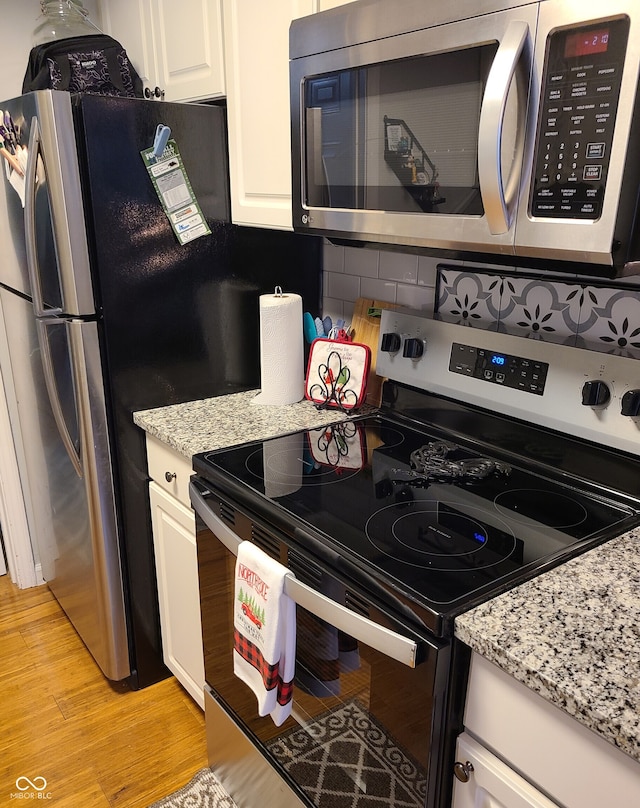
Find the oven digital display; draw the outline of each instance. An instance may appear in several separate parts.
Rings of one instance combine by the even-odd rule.
[[[524,357],[500,353],[463,344],[453,343],[451,352],[449,368],[450,371],[526,392],[538,395],[543,395],[549,364]]]
[[[564,54],[565,58],[572,58],[607,52],[609,43],[609,28],[598,29],[587,32],[576,32],[568,35],[565,42]]]

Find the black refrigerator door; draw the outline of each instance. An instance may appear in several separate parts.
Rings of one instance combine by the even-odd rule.
[[[159,676],[161,647],[148,496],[144,434],[133,423],[131,412],[259,387],[259,296],[278,286],[301,295],[306,309],[320,311],[321,240],[279,231],[235,227],[229,223],[229,202],[226,118],[224,107],[83,96],[76,99],[78,137],[83,140],[84,164],[83,178],[97,302],[102,314],[101,331],[104,364],[113,426],[118,478],[132,624],[139,683],[144,684]],[[140,151],[151,146],[159,123],[170,126],[195,195],[212,232],[183,246],[178,243],[147,174]]]

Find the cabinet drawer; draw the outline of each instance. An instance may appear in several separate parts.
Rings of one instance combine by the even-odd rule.
[[[151,435],[147,435],[146,440],[149,476],[161,488],[171,494],[187,507],[191,507],[188,491],[189,478],[193,474],[191,461],[169,446]]]

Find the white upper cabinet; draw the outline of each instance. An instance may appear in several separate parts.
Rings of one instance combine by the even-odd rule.
[[[130,60],[141,78],[145,87],[154,87],[157,72],[153,42],[153,33],[151,28],[150,7],[150,0],[106,0],[102,0],[102,15],[104,31],[119,41],[126,50]]]
[[[143,80],[146,96],[161,98],[168,101],[191,101],[225,96],[222,25],[220,0],[182,0],[178,3],[173,0],[102,0],[102,14],[105,31],[120,41]]]
[[[158,73],[161,88],[165,90],[165,101],[192,100],[225,96],[222,25],[220,0],[153,0],[154,13],[153,20]]]
[[[292,229],[291,196],[291,143],[289,87],[289,26],[293,19],[345,4],[344,0],[277,0],[267,3],[262,0],[223,0],[223,18],[228,111],[232,221],[237,224]]]
[[[227,91],[232,221],[239,224],[291,229],[291,153],[288,51],[289,26],[292,19],[310,14],[314,11],[314,0],[282,0],[266,3],[262,0],[223,0],[223,10]]]
[[[347,0],[182,0],[101,0],[104,29],[122,43],[143,80],[147,96],[186,101],[227,96],[232,221],[236,224],[292,230],[291,197],[291,143],[289,87],[289,26],[293,19],[345,4]]]

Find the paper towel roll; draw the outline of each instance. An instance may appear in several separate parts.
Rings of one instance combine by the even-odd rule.
[[[261,391],[252,401],[257,404],[286,405],[300,401],[304,395],[304,371],[302,298],[298,295],[283,293],[276,289],[275,294],[261,295],[259,301],[260,325],[260,349]]]

